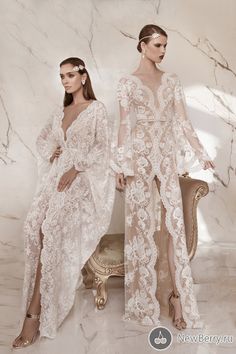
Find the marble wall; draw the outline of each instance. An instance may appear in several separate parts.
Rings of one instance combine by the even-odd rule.
[[[236,29],[235,20],[236,4],[234,0],[197,0],[165,0],[160,1],[144,0],[56,0],[0,0],[0,21],[1,25],[0,40],[1,46],[0,67],[0,186],[0,238],[2,251],[15,249],[22,250],[22,225],[32,198],[36,183],[37,172],[35,150],[35,140],[38,133],[56,106],[61,104],[63,97],[63,90],[60,83],[58,63],[67,57],[78,56],[84,59],[89,70],[97,97],[106,104],[111,121],[115,119],[118,111],[114,104],[117,81],[122,74],[132,72],[138,64],[140,56],[136,49],[138,33],[142,26],[148,23],[158,24],[166,30],[169,36],[167,54],[161,66],[162,70],[176,72],[182,80],[186,93],[189,115],[203,143],[217,166],[214,174],[204,171],[193,174],[208,181],[210,186],[210,195],[199,203],[199,242],[221,242],[234,243],[236,227],[236,135],[235,131],[236,125],[236,49],[235,45]],[[117,231],[115,225],[122,225],[113,218],[113,231]],[[118,194],[118,206],[122,205],[122,197]],[[118,207],[119,221],[123,211]]]

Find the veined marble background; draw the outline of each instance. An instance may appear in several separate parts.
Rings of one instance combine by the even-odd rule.
[[[137,38],[140,29],[147,23],[154,23],[163,27],[169,34],[167,54],[161,66],[162,70],[175,72],[180,76],[186,92],[189,115],[198,133],[201,140],[216,164],[215,174],[203,171],[194,175],[209,181],[211,193],[199,205],[199,237],[201,242],[235,242],[236,218],[236,145],[235,141],[236,113],[236,49],[235,45],[236,29],[233,16],[236,5],[234,1],[228,0],[223,4],[219,1],[146,1],[130,0],[126,1],[110,0],[91,1],[73,0],[69,1],[1,0],[0,5],[1,32],[0,37],[1,48],[0,93],[0,162],[1,176],[0,193],[1,197],[0,212],[0,225],[2,248],[12,245],[22,248],[21,228],[35,189],[37,174],[35,151],[35,138],[56,106],[61,104],[63,97],[63,91],[59,78],[59,62],[70,56],[78,56],[84,59],[89,70],[97,97],[105,103],[112,121],[117,119],[116,99],[115,94],[117,81],[122,74],[132,72],[138,64],[140,55],[136,50]],[[122,227],[118,219],[113,219],[112,230]]]
[[[125,0],[95,0],[91,1],[73,0],[68,1],[62,0],[0,0],[1,31],[0,36],[1,49],[0,66],[0,162],[1,184],[0,225],[2,248],[12,245],[22,248],[21,228],[35,189],[37,174],[35,151],[35,138],[55,107],[61,104],[64,92],[59,79],[59,62],[70,56],[78,56],[84,59],[91,76],[96,96],[106,104],[111,120],[117,119],[116,94],[116,84],[122,74],[132,72],[138,64],[140,56],[136,49],[138,33],[144,24],[153,23],[160,25],[167,31],[169,36],[166,56],[161,66],[162,70],[176,72],[184,85],[190,118],[201,140],[216,164],[215,174],[203,171],[194,175],[209,181],[211,194],[199,204],[199,238],[201,242],[235,242],[236,218],[236,145],[235,141],[236,113],[236,49],[235,45],[236,31],[234,16],[236,9],[235,0],[226,0],[223,4],[220,0],[194,1],[181,0],[177,1]],[[112,220],[112,231],[122,228],[122,216]],[[118,194],[118,214],[123,215],[120,206],[122,200]]]
[[[22,226],[36,186],[37,172],[35,145],[36,137],[54,109],[62,103],[64,92],[59,79],[59,62],[70,56],[77,56],[83,58],[90,73],[97,98],[105,103],[112,121],[117,118],[116,95],[116,84],[121,75],[132,72],[138,65],[140,56],[136,49],[138,35],[140,30],[145,24],[154,23],[164,28],[169,36],[166,56],[161,66],[161,70],[174,72],[178,74],[184,86],[187,100],[189,116],[200,138],[216,165],[215,175],[208,171],[202,171],[192,175],[209,181],[210,194],[199,203],[199,244],[217,243],[235,247],[236,215],[236,48],[236,24],[235,20],[236,4],[235,0],[164,0],[160,1],[146,0],[0,0],[0,21],[1,25],[0,38],[1,49],[0,62],[0,226],[1,256],[6,264],[13,258],[18,261],[22,256],[23,245]],[[117,195],[118,212],[113,218],[111,229],[116,232],[122,225],[122,197]],[[16,279],[22,279],[23,268],[16,273]]]

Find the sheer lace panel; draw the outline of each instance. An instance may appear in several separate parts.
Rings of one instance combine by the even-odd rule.
[[[161,228],[157,224],[156,212],[161,200],[166,210],[166,230],[173,239],[176,286],[181,296],[183,315],[189,328],[202,327],[193,288],[193,282],[186,245],[181,193],[178,174],[183,168],[179,161],[178,155],[188,159],[186,152],[190,151],[196,158],[205,158],[204,151],[186,115],[182,102],[183,96],[177,76],[173,74],[163,73],[161,85],[157,89],[158,108],[154,103],[153,92],[145,87],[142,82],[132,75],[122,78],[119,83],[117,93],[120,106],[120,126],[118,138],[117,152],[112,163],[116,171],[123,172],[127,177],[125,196],[126,225],[125,232],[125,313],[124,318],[147,325],[154,324],[158,325],[160,320],[160,306],[155,294],[159,284],[155,267],[158,255],[166,252],[165,248],[158,249],[158,245],[154,236],[156,231]],[[160,195],[154,180],[156,175],[160,183]],[[168,268],[163,272],[169,275]]]
[[[76,288],[81,284],[81,270],[88,259],[92,254],[101,238],[107,231],[110,221],[114,198],[115,182],[109,171],[109,144],[108,121],[106,110],[101,102],[95,101],[67,131],[67,138],[65,142],[61,125],[63,114],[62,108],[55,113],[52,120],[41,132],[37,140],[37,149],[41,157],[47,163],[47,168],[44,172],[44,178],[40,180],[39,186],[35,195],[24,225],[25,247],[25,272],[23,290],[23,307],[22,322],[32,297],[39,256],[42,266],[40,285],[41,301],[40,335],[52,338],[56,336],[57,329],[68,314],[74,302]],[[80,171],[70,187],[62,192],[57,192],[57,187],[62,175],[73,166]],[[61,146],[62,154],[51,164],[47,162],[56,146]],[[40,258],[40,241],[39,232],[41,227],[43,234],[43,247]]]

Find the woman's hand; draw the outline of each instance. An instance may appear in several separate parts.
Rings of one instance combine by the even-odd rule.
[[[126,184],[126,180],[123,173],[119,173],[117,174],[116,175],[116,189],[119,191],[123,191],[125,188]]]
[[[206,170],[210,168],[214,169],[215,167],[215,163],[214,165],[213,161],[206,161],[205,160],[203,169]]]
[[[79,171],[77,171],[73,166],[70,170],[65,173],[64,173],[59,182],[57,189],[60,192],[64,191],[66,189],[68,190],[70,187],[72,183],[76,177]]]
[[[55,150],[53,154],[50,158],[50,162],[51,164],[54,160],[54,159],[59,157],[62,152],[61,148],[59,145],[56,150]]]

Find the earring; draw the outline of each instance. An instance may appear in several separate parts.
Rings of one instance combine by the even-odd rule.
[[[142,57],[144,60],[145,56],[145,51],[143,51],[142,53]]]
[[[82,85],[84,85],[86,81],[87,80],[83,79],[81,81]]]

